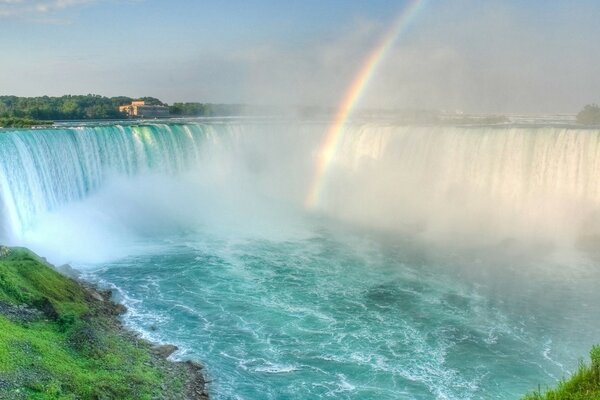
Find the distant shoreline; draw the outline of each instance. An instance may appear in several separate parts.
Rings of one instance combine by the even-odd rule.
[[[41,120],[37,120],[26,118],[10,117],[5,118],[0,118],[0,128],[29,128],[50,126],[54,125],[54,121]]]

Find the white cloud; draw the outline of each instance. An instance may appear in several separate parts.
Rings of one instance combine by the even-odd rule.
[[[5,17],[32,16],[46,14],[50,12],[57,11],[93,2],[98,0],[0,0],[0,18]]]

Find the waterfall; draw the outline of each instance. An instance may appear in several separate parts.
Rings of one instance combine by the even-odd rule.
[[[5,233],[18,237],[35,223],[36,217],[45,212],[51,211],[68,203],[80,200],[101,187],[114,174],[133,176],[152,171],[176,174],[198,159],[198,143],[212,135],[212,129],[199,125],[179,125],[153,124],[149,125],[113,125],[54,129],[22,130],[0,133],[0,197]]]
[[[478,236],[489,234],[506,238],[533,237],[573,238],[587,229],[596,228],[600,203],[600,130],[545,126],[483,126],[463,127],[441,126],[389,126],[369,124],[349,129],[342,142],[323,195],[322,207],[343,217],[390,228],[406,225],[409,229],[452,235],[468,232]]]
[[[595,235],[600,207],[600,130],[555,126],[408,126],[379,123],[353,123],[346,127],[339,148],[327,173],[317,212],[365,225],[433,235],[452,235],[493,236],[497,238],[542,237],[575,239],[583,234]],[[81,201],[105,187],[115,177],[129,179],[150,174],[177,177],[192,170],[213,174],[213,183],[241,187],[300,206],[309,186],[321,138],[327,124],[309,122],[232,120],[177,123],[120,124],[5,131],[0,134],[0,235],[15,242],[33,227],[40,216]],[[238,191],[233,200],[243,203],[244,193]]]

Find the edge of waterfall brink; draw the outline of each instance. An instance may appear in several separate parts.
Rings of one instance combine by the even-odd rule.
[[[123,327],[120,317],[126,310],[125,306],[113,302],[111,290],[101,290],[88,283],[67,275],[68,267],[60,271],[28,249],[0,246],[0,398],[23,399],[182,399],[207,400],[206,381],[202,372],[203,366],[195,361],[175,362],[167,359],[177,348],[172,345],[150,343]]]

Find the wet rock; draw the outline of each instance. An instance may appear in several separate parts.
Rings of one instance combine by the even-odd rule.
[[[188,364],[188,366],[195,370],[200,370],[204,368],[204,366],[200,363],[196,361],[192,360],[188,360],[186,363]]]
[[[165,344],[167,345],[159,345],[155,346],[152,348],[152,352],[156,355],[162,358],[167,358],[177,350],[178,350],[178,347],[170,344]]]
[[[61,273],[67,276],[77,280],[81,277],[81,273],[68,264],[64,264],[55,268]]]
[[[90,296],[94,299],[100,302],[104,302],[105,300],[102,296],[102,295],[97,292],[98,291],[92,290],[90,288],[89,292]]]
[[[110,310],[109,310],[112,315],[121,315],[126,313],[127,312],[127,308],[124,305],[116,303],[111,303],[110,306]]]

